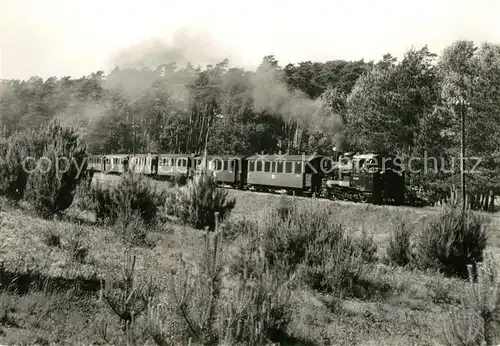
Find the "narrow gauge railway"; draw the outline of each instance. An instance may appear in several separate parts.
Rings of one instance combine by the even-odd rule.
[[[384,204],[403,205],[405,201],[405,173],[394,162],[395,157],[386,157],[372,153],[360,154],[344,153],[335,160],[322,155],[297,155],[283,154],[246,156],[236,155],[208,155],[206,164],[203,155],[166,154],[153,154],[149,153],[132,155],[122,154],[92,155],[88,157],[87,170],[109,174],[121,174],[128,171],[153,177],[159,179],[183,181],[201,172],[206,166],[216,177],[219,185],[236,189],[265,192],[285,191],[289,194],[300,196],[320,197],[329,199]]]

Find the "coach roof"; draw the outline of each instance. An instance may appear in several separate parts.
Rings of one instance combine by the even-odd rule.
[[[207,157],[209,160],[216,159],[226,160],[233,159],[243,159],[247,157],[246,155],[207,155]],[[204,157],[204,155],[198,155],[194,157],[197,159],[203,159]]]
[[[193,156],[189,154],[176,154],[162,153],[160,154],[156,154],[160,157],[164,157],[181,158],[190,158]]]
[[[325,156],[315,154],[309,155],[303,154],[305,155],[295,155],[285,154],[279,155],[275,154],[271,154],[269,155],[256,155],[248,157],[247,160],[255,161],[259,160],[278,161],[311,161],[314,159],[323,157]]]

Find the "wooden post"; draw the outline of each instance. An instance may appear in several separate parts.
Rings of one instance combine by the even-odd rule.
[[[219,230],[219,212],[215,212],[215,231],[218,232]]]
[[[461,179],[462,201],[462,210],[465,210],[466,204],[466,198],[465,177],[465,170],[464,166],[465,154],[465,120],[464,105],[464,101],[460,100],[461,123]]]

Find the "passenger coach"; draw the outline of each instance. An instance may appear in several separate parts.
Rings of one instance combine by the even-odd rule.
[[[158,155],[154,154],[136,154],[135,156],[131,156],[128,165],[128,170],[133,173],[138,173],[148,175],[154,175],[157,171],[157,167]]]
[[[214,172],[216,177],[217,181],[224,185],[226,185],[237,188],[243,188],[247,182],[247,165],[246,156],[236,155],[225,155],[221,156],[209,155],[207,157],[208,165],[208,169]],[[195,159],[195,168],[197,173],[200,173],[204,168],[204,156],[197,156]]]
[[[320,165],[321,161],[324,156],[318,155],[305,156],[284,154],[285,155],[257,155],[246,158],[247,162],[247,185],[257,190],[272,189],[284,189],[290,192],[307,195],[319,194],[321,190],[322,174]]]
[[[93,170],[91,171],[101,172],[103,169],[103,164],[104,156],[102,155],[90,155],[89,157],[88,155],[87,166],[87,170]]]
[[[102,168],[104,173],[108,173],[121,174],[125,172],[127,168],[129,159],[129,155],[123,154],[116,154],[114,155],[106,155],[103,161],[104,163]]]
[[[191,168],[192,170],[192,163],[193,159],[192,156],[184,154],[158,154],[158,161],[157,176],[169,179],[177,179],[181,177],[187,177],[190,173]]]

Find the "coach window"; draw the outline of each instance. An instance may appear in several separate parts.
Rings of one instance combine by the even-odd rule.
[[[295,174],[301,174],[302,172],[301,162],[295,162]]]
[[[286,162],[286,173],[292,173],[292,162]]]
[[[223,169],[227,171],[228,169],[229,171],[229,161],[225,160],[224,163],[224,167]]]
[[[258,172],[262,172],[262,160],[261,162],[260,160],[256,162],[256,170],[254,171]]]
[[[249,172],[253,172],[255,169],[255,165],[254,161],[248,161],[248,170]]]
[[[266,161],[264,164],[264,170],[265,172],[269,172],[271,171],[270,167],[271,169],[271,162]]]
[[[276,162],[276,173],[283,173],[283,162]]]

